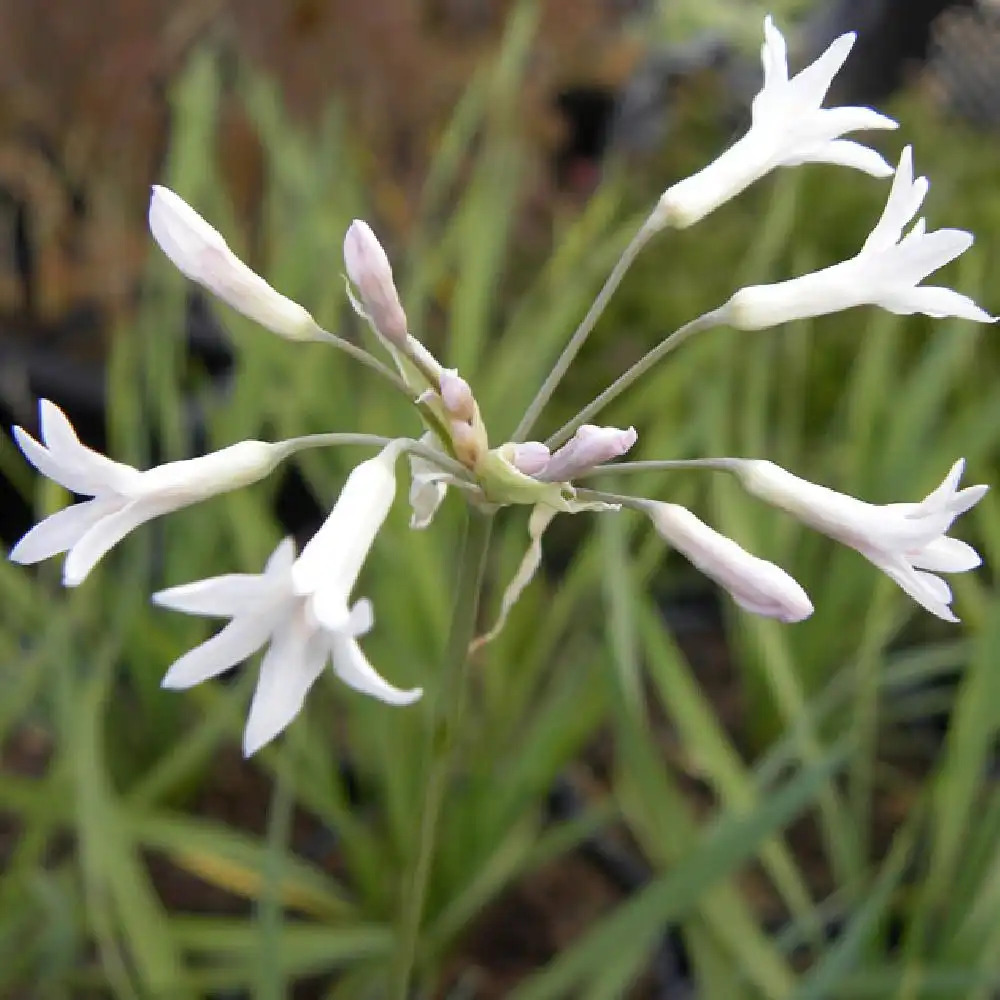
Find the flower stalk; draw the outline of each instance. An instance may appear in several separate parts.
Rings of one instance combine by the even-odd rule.
[[[427,768],[421,817],[414,863],[402,895],[396,953],[391,975],[390,1000],[407,1000],[417,956],[418,940],[434,858],[438,828],[444,799],[453,770],[457,737],[464,700],[468,650],[475,634],[481,592],[494,517],[470,507],[463,544],[454,606],[443,666],[432,705],[430,724],[427,731]]]

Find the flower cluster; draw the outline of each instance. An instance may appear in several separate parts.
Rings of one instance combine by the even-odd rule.
[[[327,663],[347,686],[393,706],[419,700],[421,689],[401,690],[384,679],[367,660],[358,642],[375,625],[372,604],[364,598],[351,603],[352,590],[395,498],[398,459],[407,456],[412,528],[427,529],[451,487],[488,513],[509,505],[528,505],[530,545],[504,596],[500,621],[472,647],[490,640],[539,565],[542,533],[557,514],[632,508],[647,516],[658,534],[751,613],[799,623],[814,611],[809,596],[786,571],[751,554],[677,504],[581,488],[582,477],[629,467],[619,460],[636,445],[637,431],[593,424],[589,419],[689,335],[713,325],[751,331],[868,304],[896,312],[991,322],[993,318],[963,294],[920,282],[972,246],[971,234],[949,228],[928,233],[922,218],[904,235],[927,194],[928,181],[914,177],[912,151],[906,146],[894,171],[876,151],[842,136],[859,130],[896,128],[896,122],[868,108],[822,106],[831,82],[851,51],[854,35],[839,37],[817,61],[790,78],[784,39],[769,18],[764,21],[763,85],[753,104],[751,129],[712,164],[666,189],[536,396],[512,440],[491,443],[473,388],[457,371],[445,368],[410,331],[388,258],[368,223],[356,220],[343,241],[348,299],[375,334],[389,364],[322,329],[303,307],[280,294],[236,256],[219,233],[172,190],[154,186],[149,208],[149,230],[176,268],[232,307],[284,338],[328,342],[376,370],[409,397],[421,425],[420,435],[389,440],[362,434],[321,434],[275,443],[244,441],[210,454],[141,471],[106,457],[81,444],[63,411],[47,399],[40,402],[40,442],[18,427],[14,435],[25,456],[44,475],[85,500],[55,513],[28,532],[9,554],[12,560],[31,564],[65,551],[64,584],[79,586],[107,552],[129,532],[156,517],[258,480],[301,449],[354,443],[380,449],[351,472],[325,522],[297,556],[290,538],[280,543],[260,574],[232,574],[172,587],[154,595],[155,603],[184,613],[230,619],[219,632],[174,662],[163,679],[164,687],[184,688],[216,676],[266,646],[244,738],[244,753],[253,754],[288,726]],[[893,176],[884,212],[855,258],[786,281],[740,289],[726,303],[668,337],[546,441],[529,440],[531,428],[637,252],[660,230],[690,226],[774,169],[813,162],[848,166],[878,178]],[[941,485],[920,502],[877,506],[810,483],[762,459],[718,458],[665,463],[661,466],[722,469],[735,475],[749,493],[861,553],[931,614],[955,622],[950,588],[938,574],[968,571],[980,563],[969,544],[946,536],[953,522],[983,496],[986,486],[958,488],[964,462],[957,461]]]

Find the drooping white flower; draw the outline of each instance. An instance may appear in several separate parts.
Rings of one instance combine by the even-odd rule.
[[[849,106],[825,109],[821,107],[832,81],[848,57],[856,37],[853,32],[841,36],[813,63],[789,79],[785,40],[768,15],[764,22],[764,41],[762,49],[763,87],[752,103],[752,122],[749,131],[722,155],[699,172],[671,186],[662,196],[650,224],[657,228],[690,226],[774,169],[810,162],[822,162],[852,167],[876,177],[888,177],[893,171],[877,152],[857,142],[840,138],[848,132],[871,129],[895,129],[898,123],[869,108]]]
[[[309,340],[315,338],[319,329],[311,314],[300,305],[278,292],[234,254],[220,233],[175,192],[162,186],[153,185],[148,213],[149,230],[165,254],[185,276],[201,285],[236,310],[275,333],[292,340]]]
[[[858,551],[899,585],[914,600],[934,615],[948,621],[959,621],[951,609],[952,593],[947,583],[934,573],[966,572],[978,566],[982,559],[968,543],[945,536],[954,520],[980,500],[989,487],[980,485],[957,489],[965,466],[961,459],[955,463],[942,483],[920,503],[872,504],[796,477],[773,463],[760,460],[740,461],[735,470],[748,491],[765,501],[788,512],[811,527]]]
[[[232,618],[221,631],[177,660],[162,680],[163,687],[183,689],[223,673],[267,644],[244,736],[244,753],[248,757],[283,731],[300,711],[307,693],[329,659],[337,676],[350,687],[392,705],[408,705],[421,697],[422,689],[400,690],[383,679],[368,662],[356,641],[374,626],[372,603],[364,598],[349,606],[350,595],[366,557],[390,509],[395,491],[394,464],[399,451],[391,444],[379,455],[354,468],[327,520],[296,559],[290,538],[278,545],[261,574],[230,574],[172,588],[153,595],[156,604],[191,614]]]
[[[401,348],[406,346],[408,332],[407,319],[395,286],[390,262],[382,246],[368,224],[362,220],[355,219],[347,231],[344,242],[344,260],[348,276],[357,289],[366,315],[378,331],[390,342]]]
[[[554,482],[567,482],[599,465],[624,455],[637,441],[637,433],[633,427],[624,429],[585,424],[578,428],[571,439],[555,452],[536,476],[539,480]]]
[[[752,286],[739,290],[719,312],[719,320],[744,331],[761,329],[803,318],[832,313],[868,303],[902,315],[920,313],[937,318],[956,317],[986,323],[996,321],[970,298],[946,287],[919,285],[926,277],[965,252],[973,244],[973,235],[963,230],[945,229],[927,233],[922,217],[905,237],[901,233],[920,208],[929,186],[925,177],[914,178],[911,147],[904,148],[883,214],[858,254],[849,260],[800,277],[768,285]]]
[[[80,584],[100,559],[130,531],[149,520],[226,491],[245,486],[267,475],[288,451],[281,445],[247,440],[198,458],[172,462],[142,471],[110,459],[82,444],[65,414],[53,402],[43,399],[39,403],[42,444],[18,426],[12,432],[25,457],[43,474],[73,493],[93,497],[52,514],[29,531],[10,552],[10,559],[28,565],[68,551],[62,579],[68,587]]]
[[[776,618],[787,623],[798,622],[810,616],[814,609],[809,597],[798,583],[779,566],[752,555],[734,541],[711,528],[684,507],[669,503],[649,502],[646,509],[658,533],[703,573],[729,592],[738,605],[751,613]]]

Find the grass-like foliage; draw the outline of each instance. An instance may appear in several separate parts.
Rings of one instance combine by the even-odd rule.
[[[814,617],[792,628],[732,611],[723,617],[727,688],[741,692],[743,712],[735,725],[671,632],[669,610],[688,582],[644,517],[574,519],[575,535],[552,533],[553,568],[532,582],[501,635],[474,658],[462,710],[433,731],[466,514],[453,495],[427,532],[411,532],[398,502],[364,573],[381,618],[365,648],[396,685],[425,687],[424,702],[397,712],[323,679],[284,738],[245,764],[234,763],[253,671],[179,695],[158,689],[165,667],[208,633],[203,623],[149,607],[150,591],[223,572],[257,572],[283,532],[274,510],[280,476],[149,525],[122,544],[83,588],[62,591],[51,565],[31,574],[0,560],[0,736],[10,747],[34,747],[37,767],[12,767],[0,780],[5,870],[0,883],[0,995],[54,997],[279,999],[306,976],[331,1000],[387,997],[405,923],[430,758],[447,742],[453,758],[415,942],[415,997],[476,997],[481,980],[467,959],[469,935],[507,891],[604,836],[644,863],[647,879],[504,993],[518,1000],[612,1000],[645,981],[668,932],[683,944],[698,998],[989,998],[1000,988],[1000,796],[994,756],[1000,713],[1000,602],[985,571],[955,581],[962,627],[937,627],[863,558],[753,502],[726,479],[657,471],[629,477],[637,493],[693,504],[742,544],[793,569],[815,601]],[[978,481],[997,478],[1000,412],[991,329],[860,310],[756,334],[717,329],[683,347],[609,410],[640,430],[643,457],[765,456],[810,478],[877,502],[924,495],[963,454]],[[517,127],[517,96],[532,42],[532,3],[513,16],[498,58],[473,81],[439,143],[414,232],[393,257],[413,331],[474,385],[488,426],[509,434],[636,226],[631,211],[656,195],[641,174],[617,170],[577,215],[554,222],[551,256],[537,261],[515,239],[530,158]],[[323,344],[286,344],[226,310],[236,366],[223,388],[193,368],[182,339],[188,285],[154,252],[136,322],[117,333],[108,369],[108,454],[141,466],[187,456],[249,437],[271,440],[333,429],[419,434],[412,412],[366,371]],[[241,71],[237,92],[266,150],[265,198],[254,253],[212,164],[221,81],[211,51],[199,52],[176,87],[165,183],[191,198],[277,288],[310,308],[320,325],[354,339],[369,336],[345,306],[339,246],[350,219],[365,214],[368,177],[342,118],[333,111],[313,135],[288,122],[268,81]],[[773,177],[695,230],[663,235],[634,268],[571,378],[565,417],[658,338],[743,285],[832,264],[863,240],[884,191],[850,173],[818,165]],[[967,137],[911,107],[901,115],[935,183],[927,210],[976,230],[980,243],[951,276],[954,284],[997,312],[1000,205],[980,137]],[[481,623],[489,625],[526,543],[526,515],[514,507],[496,518]],[[321,508],[327,509],[360,453],[347,449],[300,454],[293,463]],[[990,567],[1000,565],[1000,508],[989,495],[966,522]],[[66,500],[52,485],[26,478],[9,446],[0,462],[44,515]],[[212,807],[235,772],[253,800],[268,788],[267,816]],[[548,807],[559,782],[589,789],[568,817]],[[198,910],[185,910],[168,888],[197,885]],[[202,417],[208,440],[194,441],[195,413]]]

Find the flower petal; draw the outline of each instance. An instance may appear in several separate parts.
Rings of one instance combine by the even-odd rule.
[[[868,555],[869,560],[888,576],[909,596],[917,603],[936,616],[946,621],[957,623],[959,620],[949,606],[951,598],[950,588],[939,578],[915,569],[901,557],[889,554],[880,554],[875,557]]]
[[[94,488],[84,492],[95,493],[101,488],[120,492],[139,477],[138,470],[115,461],[84,445],[79,439],[69,419],[61,409],[48,399],[41,399],[39,403],[40,421],[44,443],[57,463],[75,470],[94,484]]]
[[[165,589],[154,594],[151,600],[157,605],[188,614],[210,617],[234,617],[248,612],[252,606],[273,592],[275,586],[261,574],[227,574]]]
[[[232,621],[216,634],[182,656],[171,666],[161,682],[162,687],[172,689],[184,689],[221,674],[249,657],[266,643],[276,623],[276,616],[272,614],[241,617]]]
[[[79,585],[103,556],[132,530],[159,515],[160,510],[147,504],[131,503],[104,517],[94,524],[70,550],[64,565],[63,576],[64,585],[71,587]]]
[[[9,553],[9,559],[21,564],[32,564],[67,550],[77,543],[89,530],[103,518],[114,511],[121,503],[115,498],[100,498],[86,501],[66,507],[43,520],[22,537]]]
[[[57,460],[48,449],[38,442],[20,426],[13,426],[13,434],[16,442],[27,459],[40,473],[73,493],[92,497],[97,491],[92,478],[83,473],[74,465],[68,465]]]
[[[883,213],[863,245],[862,252],[883,250],[893,246],[900,240],[903,229],[916,214],[926,195],[930,183],[923,177],[913,178],[912,148],[906,145],[901,155]]]
[[[982,323],[996,323],[997,319],[981,308],[969,297],[953,290],[939,286],[922,286],[905,288],[880,296],[878,304],[887,310],[899,315],[911,315],[917,313],[936,318],[957,318]]]
[[[872,176],[880,178],[890,176],[893,172],[891,167],[878,152],[858,142],[843,139],[823,142],[799,151],[792,157],[783,160],[783,165],[792,166],[810,162],[838,165],[856,169]]]
[[[939,573],[953,573],[969,571],[981,565],[981,557],[972,546],[962,540],[946,537],[940,537],[909,557],[912,565],[916,568]]]
[[[771,16],[767,15],[764,20],[764,41],[762,45],[761,54],[763,70],[763,89],[767,90],[788,82],[787,57],[787,47],[783,34],[774,24]]]
[[[374,613],[372,601],[367,598],[360,598],[350,610],[347,627],[350,634],[356,638],[360,638],[370,632],[374,625]]]
[[[383,679],[367,660],[355,639],[341,631],[333,635],[330,641],[334,671],[343,682],[353,689],[376,698],[388,704],[402,706],[413,703],[422,696],[422,688],[406,690],[396,688]]]
[[[789,80],[789,90],[793,92],[796,105],[806,109],[818,109],[825,98],[834,78],[846,61],[856,40],[856,33],[849,32],[836,38],[822,55]]]
[[[283,731],[301,710],[308,692],[322,671],[327,655],[327,650],[320,635],[313,632],[300,621],[294,620],[283,625],[276,634],[261,664],[260,675],[252,702],[244,735],[243,748],[244,756],[249,757]]]

